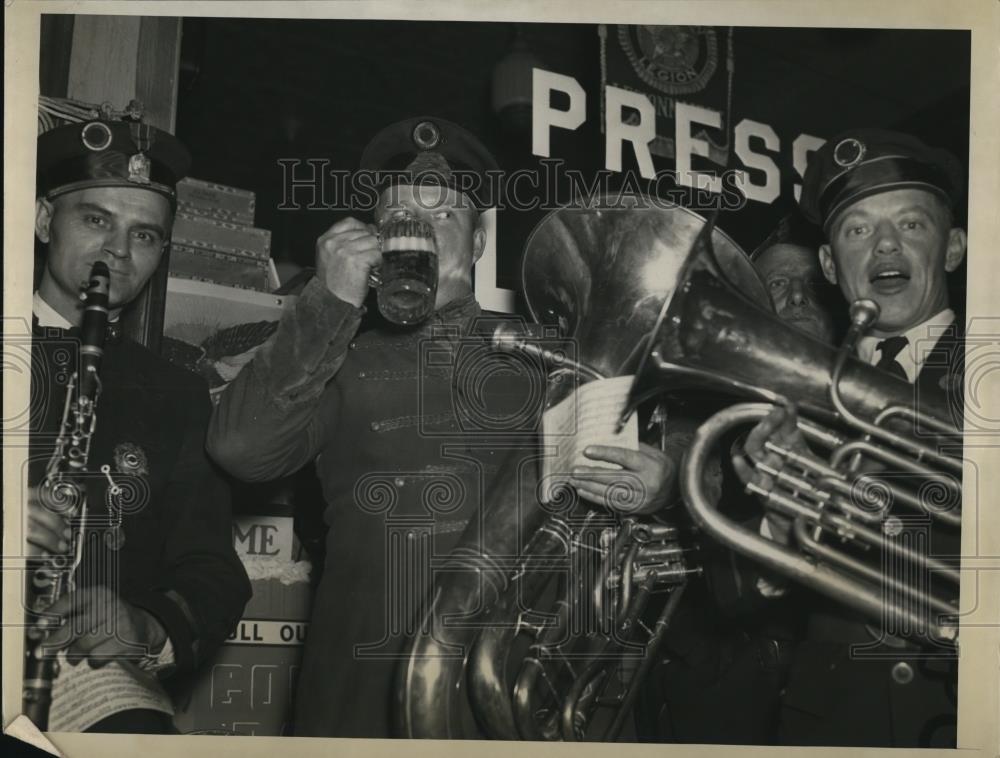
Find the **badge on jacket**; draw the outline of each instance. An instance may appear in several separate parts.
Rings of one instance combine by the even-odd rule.
[[[105,541],[110,550],[120,550],[125,541],[125,534],[122,525],[124,508],[140,504],[145,500],[144,492],[148,489],[141,485],[138,480],[147,476],[149,472],[148,459],[145,452],[139,445],[124,441],[114,448],[112,456],[115,472],[122,476],[116,477],[111,473],[109,465],[101,468],[108,480],[109,485],[106,494],[106,499],[110,520],[109,528],[105,535]]]

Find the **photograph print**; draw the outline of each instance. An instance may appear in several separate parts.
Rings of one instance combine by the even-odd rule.
[[[979,147],[976,125],[977,55],[987,11],[907,28],[794,18],[705,15],[708,25],[681,25],[659,5],[629,6],[618,24],[524,16],[506,21],[409,18],[255,18],[221,6],[114,15],[55,3],[32,16],[38,49],[34,178],[21,177],[24,213],[4,220],[33,234],[33,254],[9,253],[31,313],[5,310],[5,359],[25,380],[28,411],[5,425],[7,555],[24,569],[6,576],[3,635],[21,651],[20,699],[7,696],[4,724],[23,714],[42,733],[185,735],[988,749],[970,683],[978,675],[996,705],[997,657],[968,662],[997,618],[985,561],[996,541],[987,467],[998,425],[987,386],[996,344],[978,273],[989,270],[988,197],[975,196],[998,156]]]

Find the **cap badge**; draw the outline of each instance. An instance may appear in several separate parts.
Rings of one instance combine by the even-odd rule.
[[[129,175],[127,180],[140,184],[150,184],[151,168],[151,161],[145,153],[152,145],[154,140],[154,135],[150,126],[141,122],[129,122],[129,128],[138,152],[129,158],[128,169]]]
[[[143,153],[138,153],[129,157],[128,168],[128,181],[143,184],[150,184],[151,163],[150,159]]]
[[[412,138],[416,146],[422,150],[429,150],[435,148],[441,142],[441,136],[439,128],[432,121],[422,121],[415,126],[412,133]]]
[[[86,123],[81,130],[80,136],[85,147],[92,151],[99,152],[105,150],[111,145],[113,138],[111,130],[107,125],[98,121]]]
[[[864,144],[855,138],[847,138],[840,141],[836,146],[833,153],[834,162],[839,166],[845,169],[852,168],[861,162],[866,152],[866,148]]]

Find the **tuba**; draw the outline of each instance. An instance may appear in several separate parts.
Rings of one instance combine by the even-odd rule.
[[[396,709],[398,734],[411,738],[477,738],[571,740],[616,739],[681,599],[686,579],[701,570],[692,561],[686,525],[607,511],[578,502],[570,493],[542,508],[536,494],[537,471],[510,468],[493,487],[482,523],[474,521],[434,583],[430,603],[400,665]],[[551,212],[529,236],[523,259],[523,291],[533,320],[557,327],[574,344],[574,359],[499,329],[493,340],[498,349],[528,352],[547,366],[554,401],[567,372],[577,381],[634,374],[665,303],[674,296],[691,251],[710,235],[715,254],[744,292],[767,303],[766,291],[743,252],[732,240],[695,213],[661,200],[623,196]]]
[[[960,525],[961,463],[947,452],[961,443],[946,397],[921,391],[919,412],[914,409],[914,386],[852,358],[855,342],[878,317],[875,303],[855,304],[848,336],[838,350],[788,326],[772,313],[766,290],[746,256],[730,238],[695,213],[654,198],[616,197],[558,210],[545,217],[528,238],[521,271],[525,298],[534,320],[555,325],[576,344],[576,360],[548,353],[525,340],[497,334],[497,347],[534,353],[559,373],[568,370],[586,378],[634,375],[626,414],[648,400],[707,390],[731,403],[700,425],[681,466],[681,490],[690,519],[667,524],[568,505],[564,510],[539,507],[517,471],[497,483],[479,532],[468,531],[450,559],[455,570],[436,578],[431,603],[400,667],[396,726],[406,738],[616,739],[679,603],[688,576],[698,572],[683,541],[692,521],[700,539],[712,539],[773,572],[837,600],[896,633],[948,644],[956,638],[958,571],[921,548],[895,506],[948,531]],[[705,472],[723,454],[721,443],[789,401],[800,407],[799,430],[820,454],[774,448],[791,468],[768,472],[776,482],[771,489],[749,488],[765,505],[793,522],[794,545],[782,545],[724,517]],[[539,568],[554,564],[571,567],[554,589]],[[602,622],[589,626],[571,623],[580,618]]]

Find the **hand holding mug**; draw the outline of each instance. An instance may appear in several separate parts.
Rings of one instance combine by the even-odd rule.
[[[350,216],[336,223],[318,239],[316,247],[316,277],[324,283],[329,291],[340,299],[357,307],[361,307],[367,295],[370,284],[369,277],[373,268],[381,263],[381,250],[376,228]]]

